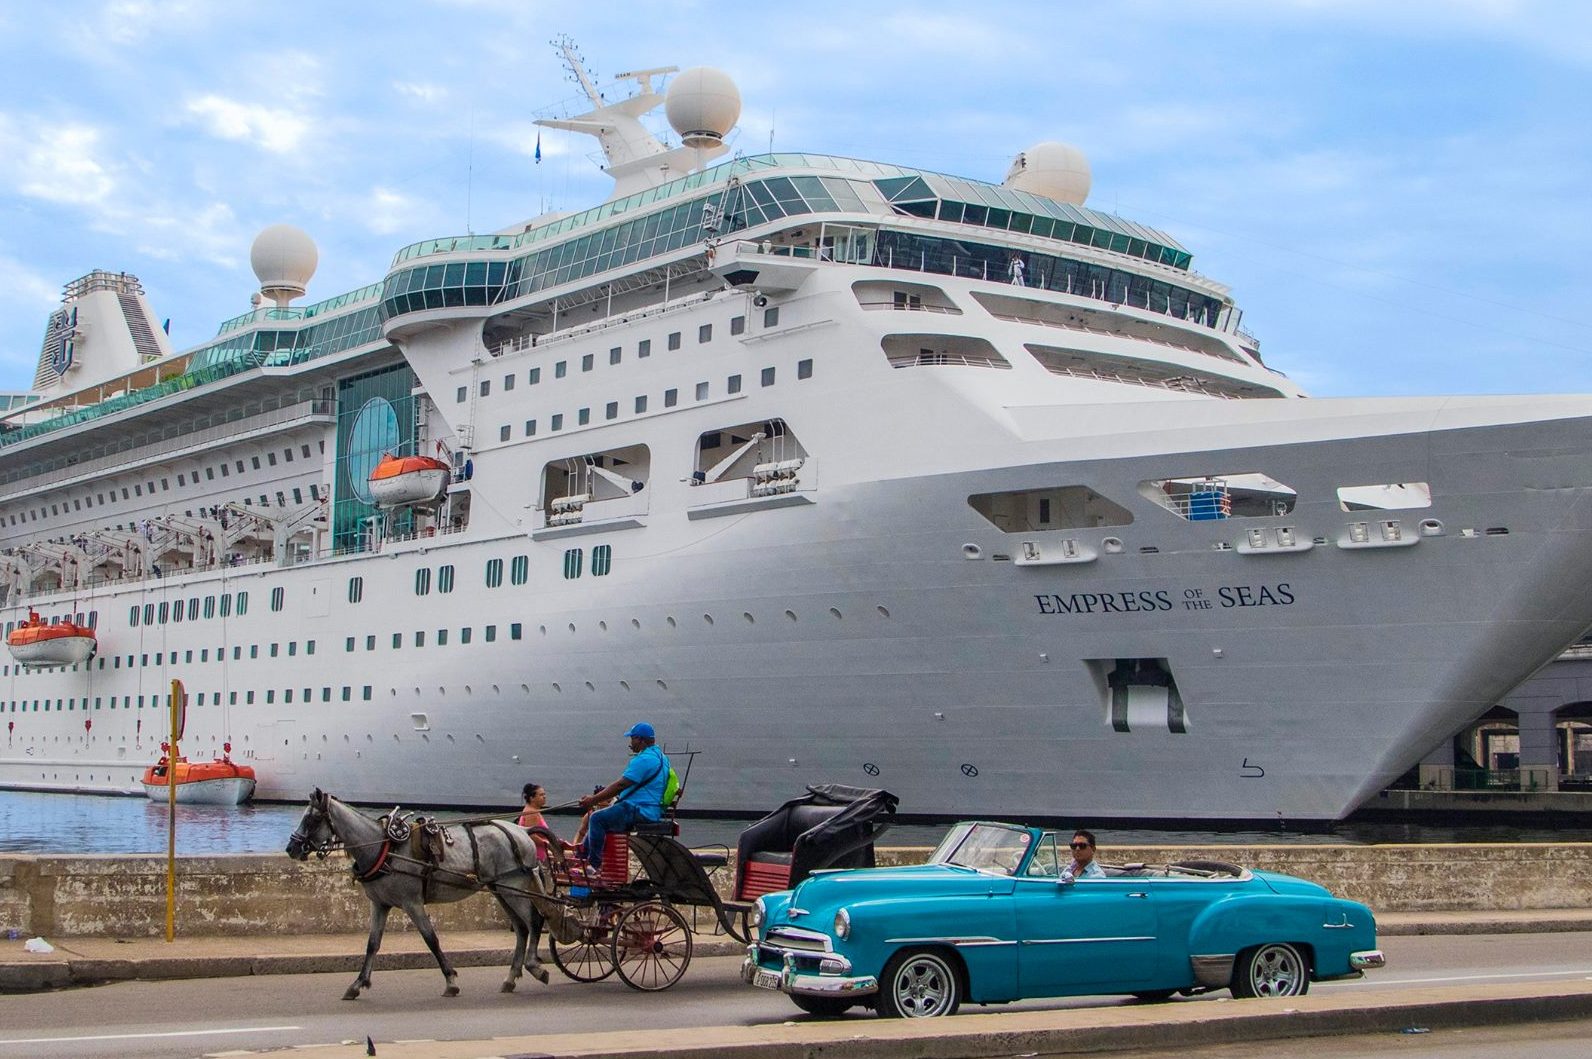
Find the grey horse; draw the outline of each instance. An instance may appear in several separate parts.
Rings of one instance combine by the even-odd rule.
[[[544,920],[560,942],[576,940],[565,936],[578,928],[563,905],[549,895],[552,889],[544,871],[538,870],[535,845],[524,828],[501,821],[450,824],[444,828],[448,838],[440,863],[428,867],[390,838],[387,818],[373,819],[316,788],[285,850],[291,858],[304,862],[313,851],[323,856],[339,843],[352,858],[352,872],[371,904],[371,923],[364,964],[342,999],[353,1000],[371,986],[371,974],[390,910],[399,907],[410,917],[445,976],[444,997],[458,996],[457,972],[441,949],[425,904],[455,902],[483,889],[493,893],[514,927],[516,943],[508,977],[500,990],[512,993],[523,970],[545,984],[550,977],[536,954]]]

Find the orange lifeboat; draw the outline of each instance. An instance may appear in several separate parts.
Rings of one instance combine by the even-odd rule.
[[[238,805],[249,799],[257,785],[253,767],[237,765],[224,753],[220,758],[205,762],[189,762],[185,755],[178,758],[175,766],[177,787],[176,802],[189,804]],[[145,770],[142,781],[146,795],[155,802],[169,799],[169,756],[163,755],[156,764]]]
[[[7,642],[11,654],[16,661],[26,666],[43,667],[72,665],[85,662],[93,657],[97,648],[97,638],[93,629],[68,621],[48,623],[37,612],[30,610],[28,619],[8,635]]]
[[[383,507],[394,507],[426,502],[437,498],[446,487],[451,477],[450,465],[435,458],[423,456],[400,457],[385,453],[368,477],[368,488],[377,505]]]

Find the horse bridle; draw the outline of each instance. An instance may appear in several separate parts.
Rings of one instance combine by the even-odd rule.
[[[324,859],[333,851],[342,845],[341,841],[329,825],[329,814],[320,806],[311,806],[310,810],[290,836],[289,845],[297,844],[315,853],[319,859]],[[328,821],[327,831],[331,836],[319,842],[312,841],[305,830],[305,820]]]

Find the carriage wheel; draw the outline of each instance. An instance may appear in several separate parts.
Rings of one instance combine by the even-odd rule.
[[[580,941],[562,944],[549,934],[549,949],[554,963],[567,977],[580,982],[595,982],[605,979],[615,972],[611,931],[606,924],[611,923],[614,917],[613,905],[606,905],[584,911],[579,917],[582,928]]]
[[[660,903],[645,903],[632,908],[618,921],[613,938],[614,962],[623,981],[632,988],[644,991],[661,991],[675,984],[684,973],[691,959],[693,944],[691,932],[683,916],[671,906]]]

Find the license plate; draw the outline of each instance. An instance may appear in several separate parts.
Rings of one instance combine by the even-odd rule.
[[[778,972],[759,969],[755,972],[753,983],[756,987],[775,990],[779,989],[781,976]]]

